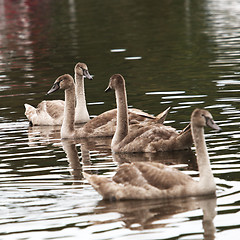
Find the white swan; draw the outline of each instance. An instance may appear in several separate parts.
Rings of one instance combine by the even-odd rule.
[[[59,89],[65,90],[65,102],[63,123],[61,129],[61,138],[73,138],[96,137],[112,137],[116,129],[116,119],[117,109],[110,110],[103,113],[87,122],[82,128],[75,129],[74,125],[75,107],[75,91],[73,79],[70,75],[66,74],[57,78],[52,88],[48,91],[47,95]],[[149,122],[149,124],[159,124],[159,122],[163,122],[167,114],[169,109],[166,109],[163,113],[159,114],[156,118],[148,114],[138,110],[129,111],[129,121],[132,126],[136,126],[139,121],[145,122],[143,121]]]
[[[122,75],[118,74],[114,74],[110,79],[109,85],[105,92],[111,89],[115,90],[116,99],[117,103],[117,126],[116,131],[112,140],[111,148],[113,152],[152,152],[167,151],[189,149],[192,144],[192,139],[191,132],[189,127],[178,133],[174,128],[160,124],[140,124],[129,126],[127,106],[127,99],[125,85],[125,81]]]
[[[62,125],[63,119],[64,105],[64,101],[60,100],[45,100],[38,104],[36,108],[28,104],[24,104],[25,108],[25,114],[29,121],[31,126],[34,125]],[[75,123],[77,124],[86,122],[90,120],[89,115],[86,104],[84,86],[84,77],[87,77],[88,79],[92,79],[91,75],[89,74],[87,65],[84,63],[77,63],[74,68],[75,76],[76,100],[76,108]]]
[[[178,170],[160,163],[150,162],[135,162],[130,164],[126,163],[121,165],[112,179],[107,178],[95,175],[91,175],[84,173],[85,177],[94,188],[97,191],[102,195],[104,199],[114,199],[118,200],[127,199],[145,199],[168,198],[184,197],[202,195],[214,195],[216,191],[216,186],[210,164],[204,136],[204,127],[209,126],[216,130],[220,130],[220,127],[214,123],[212,116],[207,110],[195,109],[191,116],[191,126],[193,138],[196,149],[197,160],[200,176],[200,181],[194,181],[190,176],[183,173]]]
[[[90,119],[89,114],[87,108],[85,96],[84,80],[84,76],[85,77],[91,80],[93,79],[91,75],[89,74],[87,65],[83,63],[77,63],[75,67],[75,72],[74,70],[75,76],[75,86],[76,98],[75,117],[75,124],[79,124],[88,122]]]

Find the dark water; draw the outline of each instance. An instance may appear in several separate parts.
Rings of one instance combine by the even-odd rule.
[[[0,0],[0,170],[1,174],[0,183],[0,233],[1,239],[160,239],[215,239],[232,239],[237,239],[240,231],[240,189],[239,185],[240,163],[239,139],[240,135],[239,87],[240,65],[240,3],[236,0],[205,0],[201,1],[153,0],[122,1],[26,0]],[[73,67],[78,61],[86,62],[95,79],[85,83],[88,108],[92,117],[115,106],[114,95],[104,93],[109,77],[115,73],[121,73],[127,80],[128,104],[156,115],[171,105],[171,110],[166,123],[180,130],[189,122],[190,115],[195,107],[207,108],[224,131],[217,133],[206,129],[206,138],[213,171],[218,190],[216,199],[203,199],[195,198],[166,201],[130,201],[115,203],[102,201],[100,197],[82,176],[82,171],[109,176],[113,176],[118,165],[126,161],[155,161],[172,164],[194,177],[198,177],[196,167],[190,160],[195,157],[188,153],[151,154],[128,156],[112,156],[109,150],[110,139],[89,140],[74,142],[69,141],[61,142],[58,127],[42,127],[28,128],[28,123],[24,115],[24,103],[36,105],[44,99],[63,99],[63,93],[59,92],[50,96],[44,96],[59,75],[66,73],[73,74]]]

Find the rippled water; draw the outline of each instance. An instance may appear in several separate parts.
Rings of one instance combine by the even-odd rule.
[[[116,2],[107,0],[101,1],[48,0],[36,1],[18,0],[0,0],[0,170],[1,174],[0,183],[0,233],[1,239],[177,239],[215,239],[237,239],[240,227],[240,188],[239,184],[240,160],[239,144],[240,132],[239,89],[240,37],[240,6],[237,0],[173,1],[127,1],[123,0]],[[77,61],[86,62],[95,79],[85,83],[88,106],[91,117],[116,106],[113,94],[103,94],[110,76],[115,73],[122,73],[127,80],[128,104],[156,115],[167,107],[172,106],[166,123],[180,130],[188,123],[192,110],[197,107],[207,108],[224,131],[217,133],[206,128],[206,138],[217,188],[217,198],[193,198],[168,200],[111,202],[103,201],[83,177],[82,171],[112,177],[120,163],[136,161],[155,161],[174,166],[197,179],[198,175],[194,152],[160,153],[156,154],[112,155],[110,149],[111,139],[89,139],[76,141],[61,141],[58,127],[29,127],[25,117],[23,104],[27,102],[35,106],[44,99],[63,99],[62,91],[50,96],[45,96],[55,79],[63,73],[73,74],[73,68]]]

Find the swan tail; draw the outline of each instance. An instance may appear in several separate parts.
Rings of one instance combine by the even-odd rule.
[[[36,108],[28,104],[24,104],[25,108],[25,114],[32,114],[36,113]]]
[[[177,138],[178,143],[183,147],[180,148],[187,149],[191,148],[192,144],[193,144],[193,140],[191,132],[191,124],[188,124],[179,134]]]
[[[116,200],[116,192],[118,188],[118,184],[117,184],[109,179],[101,176],[93,175],[88,174],[84,172],[83,174],[84,176],[92,186],[104,199],[115,200]]]
[[[168,108],[156,116],[156,122],[162,124],[163,124],[168,114],[171,107],[168,107]]]
[[[36,108],[28,104],[24,104],[25,108],[25,114],[28,119],[30,123],[31,126],[32,123],[32,118],[34,114],[35,116],[36,112]]]

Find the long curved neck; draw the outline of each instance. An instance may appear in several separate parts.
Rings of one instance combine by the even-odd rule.
[[[61,129],[61,138],[71,138],[74,134],[74,128],[75,110],[75,90],[73,85],[72,87],[65,90],[65,99],[64,114],[63,123]]]
[[[75,118],[75,123],[82,123],[86,122],[90,120],[89,115],[86,104],[85,94],[84,85],[84,80],[83,76],[79,76],[79,75],[75,73],[75,83],[76,97],[76,101]]]
[[[118,144],[120,142],[127,136],[128,132],[128,114],[127,99],[125,87],[124,87],[120,89],[116,89],[115,92],[117,107],[117,124],[116,131],[113,138],[112,143],[112,145]]]
[[[211,168],[210,163],[209,157],[206,145],[204,134],[204,128],[201,128],[193,125],[192,123],[192,130],[193,138],[196,148],[197,159],[200,176],[200,180],[199,182],[202,187],[207,188],[215,188],[216,186],[212,172]]]

